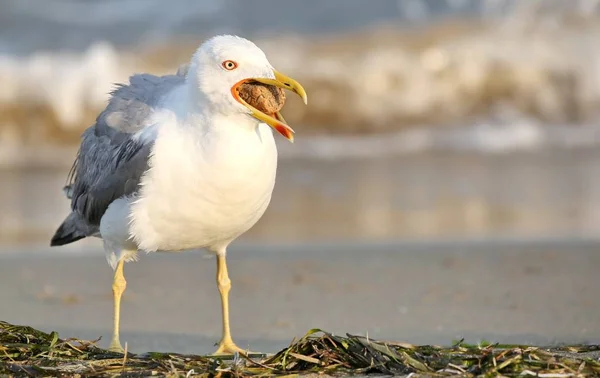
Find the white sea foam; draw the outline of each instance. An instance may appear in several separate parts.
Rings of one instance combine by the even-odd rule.
[[[597,143],[595,120],[599,120],[600,90],[600,18],[588,9],[591,3],[579,0],[568,10],[547,12],[545,4],[562,2],[550,1],[541,5],[518,7],[516,14],[491,20],[488,24],[466,23],[458,26],[426,28],[417,33],[390,28],[353,35],[331,35],[325,38],[292,36],[270,37],[257,40],[277,68],[302,82],[309,92],[311,106],[305,107],[291,97],[284,111],[286,118],[303,135],[297,142],[311,144],[314,153],[332,154],[335,150],[373,153],[388,151],[419,151],[431,148],[463,148],[498,151],[553,145],[584,145]],[[60,131],[66,135],[78,135],[105,104],[113,84],[124,81],[132,72],[149,71],[159,74],[174,72],[183,61],[146,50],[136,53],[123,49],[118,50],[107,42],[99,42],[80,53],[62,51],[38,52],[28,56],[0,56],[0,148],[7,156],[8,146],[34,146],[47,142],[47,130]],[[178,57],[187,56],[196,46],[161,49]],[[362,144],[360,148],[349,148],[354,143]]]
[[[80,127],[85,115],[84,109],[87,107],[98,108],[107,100],[107,95],[114,83],[127,79],[127,71],[132,70],[132,65],[109,44],[104,42],[100,42],[91,46],[84,52],[80,54],[69,52],[40,52],[25,58],[19,58],[8,56],[0,56],[0,106],[5,105],[24,104],[45,105],[52,109],[62,126],[66,128]]]

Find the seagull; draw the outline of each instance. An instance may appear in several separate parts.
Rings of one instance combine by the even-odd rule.
[[[293,142],[293,132],[279,112],[267,115],[242,100],[236,91],[241,84],[255,82],[276,86],[296,93],[307,103],[306,92],[300,83],[274,69],[263,51],[249,40],[233,35],[218,35],[202,43],[193,55],[186,70],[170,75],[135,74],[129,78],[129,84],[119,84],[112,93],[106,107],[98,116],[94,124],[84,131],[76,158],[69,173],[64,191],[71,202],[71,212],[57,230],[51,241],[51,246],[61,246],[88,237],[102,238],[107,261],[114,271],[113,285],[114,305],[113,336],[108,350],[124,353],[119,334],[121,296],[126,288],[123,262],[136,261],[138,252],[177,252],[195,249],[204,249],[217,256],[216,280],[221,299],[222,321],[222,335],[215,355],[245,353],[232,339],[229,320],[229,294],[231,287],[226,260],[227,248],[231,242],[250,229],[262,216],[269,205],[276,178],[277,152],[273,130]]]

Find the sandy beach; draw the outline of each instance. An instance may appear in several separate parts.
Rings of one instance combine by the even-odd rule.
[[[600,341],[599,303],[595,289],[600,285],[598,243],[573,240],[535,241],[488,241],[480,242],[402,243],[382,244],[302,244],[285,246],[241,244],[232,247],[229,260],[233,289],[231,294],[233,333],[240,344],[259,351],[274,352],[285,346],[293,339],[316,327],[339,334],[352,333],[419,344],[425,343],[448,344],[463,337],[472,343],[485,339],[498,342],[551,344]],[[75,247],[62,254],[42,248],[2,250],[0,254],[0,275],[4,284],[0,288],[0,319],[17,324],[27,324],[47,331],[58,330],[63,337],[96,338],[102,336],[100,345],[107,346],[111,327],[111,272],[99,247],[79,251]],[[201,253],[192,252],[178,255],[142,255],[140,261],[126,266],[128,285],[123,304],[122,337],[132,352],[159,351],[207,353],[212,351],[220,333],[218,294],[214,282],[215,262]]]

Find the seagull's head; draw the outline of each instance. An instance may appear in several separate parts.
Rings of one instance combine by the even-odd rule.
[[[293,130],[287,125],[279,112],[272,114],[266,114],[245,102],[238,94],[237,90],[240,85],[250,82],[257,82],[290,90],[298,94],[307,104],[307,96],[303,87],[296,81],[275,70],[268,60],[264,52],[249,40],[237,36],[221,35],[209,39],[200,46],[192,58],[188,72],[188,79],[202,94],[211,107],[224,114],[246,114],[269,125],[289,140],[293,142]]]

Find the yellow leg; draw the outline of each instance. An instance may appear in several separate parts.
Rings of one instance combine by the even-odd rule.
[[[231,287],[231,282],[229,278],[226,261],[226,258],[224,254],[217,254],[217,285],[221,296],[222,312],[222,337],[215,355],[232,354],[236,352],[247,354],[247,352],[237,346],[233,341],[231,335],[229,321],[229,294]]]
[[[113,335],[111,343],[109,347],[110,351],[123,353],[125,351],[121,345],[119,338],[120,310],[120,304],[122,295],[125,290],[126,286],[126,281],[123,274],[123,269],[124,261],[122,258],[118,263],[117,267],[114,274],[113,284],[112,286],[114,298],[114,322]]]

